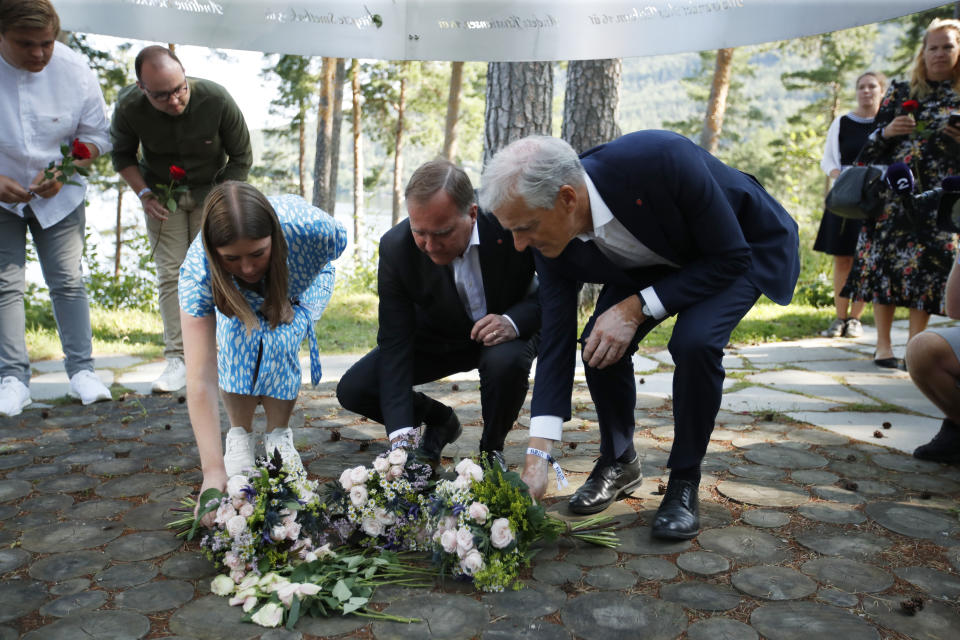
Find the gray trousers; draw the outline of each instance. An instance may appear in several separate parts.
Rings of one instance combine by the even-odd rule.
[[[24,219],[0,207],[0,377],[13,376],[29,386],[30,366],[25,337],[25,313],[24,309],[26,234],[28,227],[32,236],[45,282],[49,290],[54,314],[65,358],[65,368],[69,378],[81,370],[93,370],[91,330],[88,299],[82,275],[82,258],[85,230],[85,210],[83,203],[58,223],[46,229],[42,228],[29,207],[25,209]]]

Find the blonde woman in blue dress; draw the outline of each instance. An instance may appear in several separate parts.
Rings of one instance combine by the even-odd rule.
[[[268,454],[278,449],[286,466],[302,472],[303,468],[288,425],[299,391],[301,376],[298,348],[306,337],[310,343],[311,380],[315,385],[321,376],[314,325],[326,306],[333,288],[334,269],[330,262],[341,254],[346,244],[346,230],[329,215],[293,194],[268,198],[246,183],[228,181],[213,188],[205,202],[201,230],[189,249],[180,271],[179,296],[187,373],[187,397],[189,414],[198,446],[203,476],[202,492],[211,486],[223,490],[229,477],[253,466],[255,450],[252,422],[256,405],[263,404],[267,422],[264,444]],[[231,427],[221,448],[218,396],[222,399]]]

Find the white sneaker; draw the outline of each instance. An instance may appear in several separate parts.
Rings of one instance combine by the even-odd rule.
[[[228,478],[245,472],[253,468],[255,463],[254,457],[253,434],[240,427],[231,427],[226,436],[224,448],[224,462],[226,474]]]
[[[94,371],[84,370],[73,375],[70,380],[70,396],[79,398],[84,406],[100,401],[107,400],[112,400],[112,396],[110,392]]]
[[[31,403],[29,388],[14,376],[5,376],[0,381],[0,415],[7,416],[15,416],[21,413],[23,408]]]
[[[184,361],[180,358],[175,357],[166,359],[167,364],[163,372],[152,384],[152,392],[170,392],[178,390],[186,386],[186,370]]]
[[[279,450],[280,455],[287,467],[294,473],[306,473],[299,455],[294,446],[291,429],[289,427],[282,429],[276,429],[265,434],[264,443],[268,460],[273,454],[274,450]]]

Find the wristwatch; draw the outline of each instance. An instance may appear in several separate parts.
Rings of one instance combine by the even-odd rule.
[[[646,317],[652,317],[652,313],[649,307],[641,294],[637,294],[641,301],[642,306],[641,310],[645,318]]]

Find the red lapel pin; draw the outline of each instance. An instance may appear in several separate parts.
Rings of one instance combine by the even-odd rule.
[[[642,199],[637,199],[636,202],[637,206],[642,206]]]

